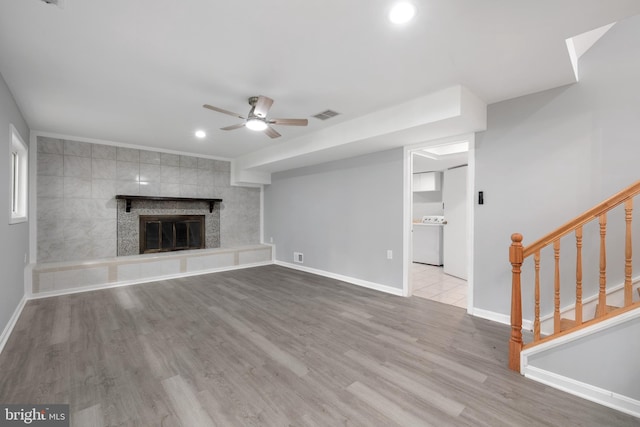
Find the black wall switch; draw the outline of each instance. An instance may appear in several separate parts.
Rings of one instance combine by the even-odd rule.
[[[483,191],[479,191],[478,196],[478,203],[479,205],[483,205],[484,203],[484,193]]]

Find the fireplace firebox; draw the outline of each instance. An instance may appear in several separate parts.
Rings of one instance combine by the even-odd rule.
[[[140,254],[205,248],[205,215],[140,215],[139,220],[140,240]]]

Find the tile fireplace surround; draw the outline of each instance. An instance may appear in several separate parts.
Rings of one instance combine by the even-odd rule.
[[[140,243],[139,216],[144,215],[205,215],[205,248],[220,248],[220,214],[219,203],[214,204],[213,212],[209,213],[209,204],[201,201],[172,201],[138,200],[134,202],[130,212],[126,212],[126,200],[118,200],[117,217],[117,239],[118,245],[117,252],[118,256],[139,254]]]
[[[260,245],[260,188],[230,186],[230,162],[226,161],[100,144],[38,136],[36,140],[36,178],[37,264],[33,265],[32,288],[33,294],[59,292],[71,289],[104,287],[145,281],[271,262],[271,246]],[[121,222],[120,209],[124,212],[125,200],[115,200],[115,194],[168,197],[221,198],[223,203],[216,203],[212,214],[206,204],[190,205],[178,204],[163,209],[162,214],[206,214],[207,249],[139,255],[139,244],[128,239],[138,239],[137,223],[135,233]],[[140,206],[139,201],[127,216],[144,214],[158,206]],[[125,237],[122,243],[118,243],[118,231]]]

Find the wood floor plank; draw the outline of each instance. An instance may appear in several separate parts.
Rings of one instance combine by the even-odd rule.
[[[104,427],[104,417],[99,403],[88,408],[83,409],[75,412],[70,418],[72,427]]]
[[[439,393],[437,390],[430,388],[407,376],[400,374],[392,368],[380,364],[368,357],[353,350],[348,350],[345,355],[357,362],[365,368],[373,372],[377,375],[405,389],[409,392],[414,394],[435,407],[456,418],[466,408],[463,404],[448,398]]]
[[[406,411],[374,390],[359,382],[355,382],[346,388],[350,392],[368,404],[374,410],[381,412],[388,418],[393,421],[398,425],[402,426],[425,427],[430,427],[431,424]]]
[[[251,327],[242,322],[230,315],[225,311],[217,307],[209,307],[213,312],[230,326],[262,350],[275,361],[292,370],[297,376],[303,376],[307,374],[308,370],[307,366],[302,362],[279,348],[263,336],[253,331]]]
[[[0,403],[69,403],[72,425],[137,426],[339,426],[360,427],[429,425],[470,427],[487,426],[640,426],[640,420],[531,381],[507,369],[509,327],[469,316],[462,309],[419,298],[401,298],[307,273],[272,265],[29,301],[0,357]]]
[[[179,420],[183,427],[200,426],[215,426],[212,420],[203,408],[195,393],[184,379],[181,376],[177,375],[162,381],[162,385],[167,393],[171,402],[173,408],[176,412]]]

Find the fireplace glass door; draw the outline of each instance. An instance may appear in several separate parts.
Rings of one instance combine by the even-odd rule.
[[[146,216],[140,215],[140,253],[148,253],[174,251],[192,249],[200,249],[205,247],[205,226],[204,215],[185,215],[163,216]]]

